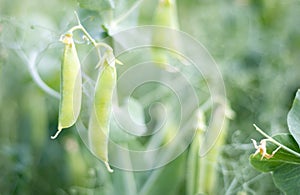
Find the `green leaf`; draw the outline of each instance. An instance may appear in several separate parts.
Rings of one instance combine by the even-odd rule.
[[[250,158],[250,162],[253,167],[260,171],[265,172],[273,171],[284,164],[299,164],[300,166],[300,158],[286,151],[281,148],[272,158],[268,159],[264,158],[261,161],[261,156],[262,155],[258,154],[255,156],[251,155]],[[292,136],[293,135],[287,134],[278,134],[274,136],[273,137],[273,138],[282,144],[295,151],[300,153],[300,151],[296,142]],[[267,146],[267,151],[270,155],[278,146],[268,141]]]
[[[297,194],[300,187],[300,158],[288,152],[281,148],[277,152],[272,158],[268,159],[263,158],[261,161],[261,155],[259,154],[255,156],[251,155],[250,160],[251,165],[258,170],[264,172],[273,172],[273,178],[274,182],[279,189],[283,191],[288,195]],[[282,144],[295,151],[300,153],[300,150],[297,143],[291,134],[279,134],[272,137]],[[267,145],[267,153],[271,154],[277,147],[275,144],[268,142]]]
[[[96,11],[100,11],[114,9],[115,5],[115,4],[114,0],[77,0],[77,3],[78,1],[80,7],[83,8],[90,10]]]
[[[291,133],[296,141],[297,141],[299,147],[300,145],[300,90],[298,90],[291,109],[288,114],[287,121],[290,133]]]
[[[299,194],[300,184],[300,168],[298,164],[286,164],[282,166],[281,166],[273,172],[273,179],[276,186],[283,191],[288,195],[292,195]]]

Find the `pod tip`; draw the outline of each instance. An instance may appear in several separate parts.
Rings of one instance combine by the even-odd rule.
[[[120,65],[124,65],[123,62],[119,61],[121,60],[115,59],[115,62]]]
[[[51,139],[56,139],[60,133],[61,131],[62,130],[58,130],[54,136],[51,136]]]
[[[112,170],[109,164],[107,163],[109,162],[104,162],[105,165],[108,171],[111,173],[113,172],[113,168]]]

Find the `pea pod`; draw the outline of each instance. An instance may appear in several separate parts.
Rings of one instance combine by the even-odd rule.
[[[154,23],[155,25],[159,25],[169,27],[174,29],[178,29],[178,21],[177,14],[176,1],[174,0],[159,0],[158,5],[155,12],[154,17]]]
[[[65,45],[63,60],[61,68],[61,79],[60,90],[61,96],[59,110],[59,115],[58,130],[54,136],[51,136],[52,140],[56,138],[63,128],[67,128],[72,126],[76,121],[79,115],[81,106],[82,82],[80,64],[75,45],[71,34],[66,34],[62,39],[62,41]]]
[[[179,40],[177,36],[176,38],[176,33],[171,31],[171,29],[178,29],[179,25],[177,15],[176,0],[159,0],[155,11],[153,15],[153,24],[160,26],[160,28],[155,28],[153,32],[152,43],[153,44],[152,53],[153,60],[156,62],[159,67],[164,69],[170,72],[179,71],[175,67],[170,65],[168,55],[171,53],[166,50],[171,49],[176,49],[179,44]],[[168,27],[162,29],[161,26]],[[178,55],[175,57],[178,58]],[[171,28],[168,30],[166,29]]]
[[[108,146],[109,128],[112,109],[112,102],[113,92],[116,85],[116,77],[115,60],[112,51],[108,51],[106,54],[97,79],[95,89],[94,98],[88,130],[90,147],[92,151],[98,158],[104,162],[109,172],[113,172],[108,163]]]

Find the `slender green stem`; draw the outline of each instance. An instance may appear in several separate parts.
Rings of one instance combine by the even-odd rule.
[[[74,13],[78,24],[79,25],[75,26],[68,31],[73,32],[75,30],[79,30],[83,31],[83,32],[88,39],[90,40],[93,45],[97,48],[101,46],[104,47],[109,50],[113,50],[112,49],[108,44],[102,42],[98,43],[94,40],[91,36],[83,26],[80,21],[80,20],[76,11]]]
[[[267,139],[276,145],[279,146],[283,149],[293,154],[298,157],[300,157],[300,154],[299,153],[295,151],[280,143],[267,134],[257,126],[254,123],[253,125],[259,133],[260,133],[267,138],[269,138]]]
[[[97,50],[97,53],[99,57],[100,60],[102,57],[100,49],[100,47],[105,47],[107,50],[112,51],[113,49],[108,44],[101,42],[96,42],[83,26],[80,21],[79,17],[76,11],[74,11],[75,16],[78,24],[70,29],[69,30],[68,32],[73,33],[73,31],[77,30],[81,30],[89,41],[90,41]]]
[[[96,42],[96,46],[97,48],[101,46],[106,48],[106,49],[111,51],[114,49],[110,48],[112,47],[107,44],[103,42],[98,42],[97,44]]]
[[[93,38],[82,25],[79,19],[77,12],[76,11],[74,12],[78,25],[73,27],[73,28],[70,29],[71,33],[74,30],[80,29],[85,35],[92,43],[94,46],[95,47],[97,48],[101,46],[104,47],[109,50],[113,50],[112,49],[108,44],[102,42],[98,43]]]
[[[81,25],[77,25],[75,26],[68,30],[70,31],[67,31],[71,33],[76,30],[81,30],[82,28],[82,26]]]
[[[81,24],[79,24],[81,28],[79,29],[82,30],[85,35],[91,42],[95,47],[97,47],[97,43],[86,30]]]
[[[131,9],[127,9],[129,10],[123,14],[112,22],[112,26],[115,26],[121,22],[137,8],[144,0],[139,0],[137,1],[133,4],[134,5],[129,8]]]
[[[74,11],[74,14],[76,18],[78,24],[81,25],[81,23],[78,15],[76,11]]]
[[[73,33],[73,31],[80,30],[84,33],[87,38],[94,46],[95,47],[97,48],[97,55],[98,53],[99,58],[101,58],[101,53],[99,49],[98,48],[99,47],[98,44],[91,36],[83,26],[80,21],[79,17],[76,11],[74,11],[75,16],[77,21],[77,25],[68,30],[68,32]]]
[[[41,78],[37,70],[36,65],[36,56],[31,56],[29,59],[26,55],[24,51],[20,48],[19,50],[16,50],[17,55],[21,58],[23,59],[23,60],[26,64],[28,66],[29,72],[31,76],[35,82],[43,91],[52,96],[58,99],[60,99],[60,94],[56,91],[54,90],[45,83]]]

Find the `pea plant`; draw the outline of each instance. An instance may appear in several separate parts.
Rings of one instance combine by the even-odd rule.
[[[272,176],[276,186],[287,194],[297,194],[299,187],[299,164],[300,160],[299,139],[300,112],[300,91],[298,90],[292,107],[288,114],[287,121],[290,133],[289,134],[285,133],[277,134],[273,136],[269,136],[258,127],[254,125],[257,131],[261,133],[265,138],[260,141],[260,145],[257,145],[256,141],[252,140],[254,145],[256,149],[256,152],[250,156],[250,162],[253,167],[260,171],[265,172],[273,172]]]
[[[97,50],[99,61],[95,68],[102,68],[97,79],[95,86],[94,98],[92,108],[92,113],[91,115],[88,129],[89,133],[89,144],[94,154],[104,162],[109,172],[113,172],[108,163],[108,142],[107,140],[109,132],[109,124],[111,113],[113,90],[116,84],[115,58],[111,47],[104,43],[96,43],[94,39],[92,38],[81,24],[76,12],[77,21],[78,21],[78,25],[71,28],[66,34],[62,36],[61,40],[65,45],[65,47],[62,65],[61,78],[61,100],[59,112],[59,121],[57,133],[53,136],[51,136],[52,140],[56,138],[63,128],[67,128],[73,125],[78,118],[81,106],[82,81],[81,74],[81,68],[74,42],[72,37],[74,30],[82,30],[86,35],[87,39],[93,43],[93,45]],[[101,45],[108,49],[102,57],[100,50]]]
[[[61,68],[60,99],[58,129],[55,135],[50,137],[53,139],[57,138],[63,128],[68,128],[75,124],[81,137],[92,153],[105,164],[108,172],[114,172],[109,163],[109,157],[115,159],[114,149],[109,149],[109,141],[110,137],[117,137],[118,140],[126,134],[116,131],[117,119],[112,120],[112,110],[119,110],[114,100],[114,92],[117,88],[117,73],[115,63],[124,64],[115,58],[113,46],[102,41],[100,42],[96,41],[85,28],[82,24],[76,12],[75,13],[77,24],[69,29],[66,33],[62,35],[60,40],[65,46]],[[209,193],[214,193],[214,184],[217,180],[217,172],[215,169],[220,151],[226,136],[227,119],[233,116],[226,102],[220,98],[213,109],[210,109],[210,103],[203,98],[203,105],[199,107],[195,104],[192,109],[192,127],[196,129],[190,150],[187,155],[187,168],[190,169],[185,175],[186,179],[186,194]],[[175,120],[179,117],[176,113],[167,112],[166,125],[162,126],[162,133],[152,136],[149,141],[145,140],[146,145],[140,145],[141,141],[131,136],[126,135],[122,142],[117,142],[123,146],[127,146],[127,150],[132,150],[132,143],[135,149],[145,148],[151,151],[154,146],[160,147],[173,141],[177,135],[173,131],[177,128]],[[100,70],[94,83],[87,73],[83,72],[73,36],[75,31],[79,31],[83,33],[83,39],[85,43],[91,43],[92,47],[96,50],[98,61],[95,67]],[[179,55],[175,53],[168,54],[161,48],[157,47],[153,47],[150,52],[150,57],[158,64],[157,69],[160,72],[171,75],[184,70],[174,62],[170,61],[174,58],[185,66],[189,66],[189,62]],[[160,25],[174,29],[178,29],[178,25],[175,1],[167,0],[163,0],[158,2],[154,19],[154,24]],[[139,194],[151,194],[155,192],[162,193],[161,189],[153,186],[163,178],[168,176],[163,168],[163,171],[155,171],[142,187],[139,190],[136,185],[130,190]],[[129,109],[134,108],[134,115],[140,114],[140,116],[133,116],[134,120],[137,120],[141,122],[145,120],[142,113],[138,112],[139,109],[148,109],[147,102],[145,108],[141,108],[145,103],[142,104],[138,101],[144,101],[145,92],[137,90],[136,94],[133,94],[134,98],[129,99]],[[178,144],[185,144],[178,140],[176,146],[169,151],[151,154],[147,158],[155,158],[159,153],[163,158],[158,161],[159,164],[169,163],[172,158],[168,157],[166,163],[163,156],[168,156],[177,150]],[[155,46],[171,35],[162,31],[154,30],[152,41]],[[156,117],[154,125],[150,120],[145,128],[155,128],[161,119],[157,116],[150,117]],[[128,161],[133,161],[135,157],[126,156],[117,157],[118,161],[123,161],[127,158],[134,158]],[[105,27],[109,34],[111,25],[115,28],[116,20]],[[136,168],[132,166],[143,167],[140,165],[131,164],[133,170],[146,169],[144,168]],[[166,96],[167,101],[175,101],[168,98],[168,93],[163,92],[162,96]],[[152,85],[151,90],[161,90],[161,88]],[[85,114],[88,116],[87,123],[83,115]],[[188,132],[193,133],[193,129],[184,130]],[[209,116],[210,120],[209,124],[205,116]],[[184,161],[180,160],[181,167]],[[87,89],[88,84],[92,90]],[[175,34],[172,38],[178,38]],[[89,85],[90,81],[95,84]],[[155,167],[160,165],[149,165]],[[179,87],[184,88],[185,84]],[[115,115],[120,114],[116,111]],[[148,101],[153,102],[150,98]],[[122,59],[126,62],[126,58]],[[93,96],[89,95],[93,92]],[[113,132],[109,132],[111,128]],[[118,165],[114,164],[118,169]],[[86,105],[88,109],[84,108]],[[191,113],[184,113],[190,115]]]
[[[0,175],[0,194],[126,194],[130,195],[175,194],[197,195],[202,194],[242,195],[249,194],[299,194],[300,137],[298,132],[300,127],[300,93],[298,89],[291,109],[292,94],[299,86],[299,54],[300,28],[295,19],[300,17],[299,3],[272,1],[230,1],[128,0],[105,0],[47,1],[43,7],[37,0],[25,1],[23,6],[14,6],[14,1],[4,0],[0,4],[0,119],[1,128],[0,137],[0,166],[4,172]],[[286,131],[285,118],[288,110]]]

